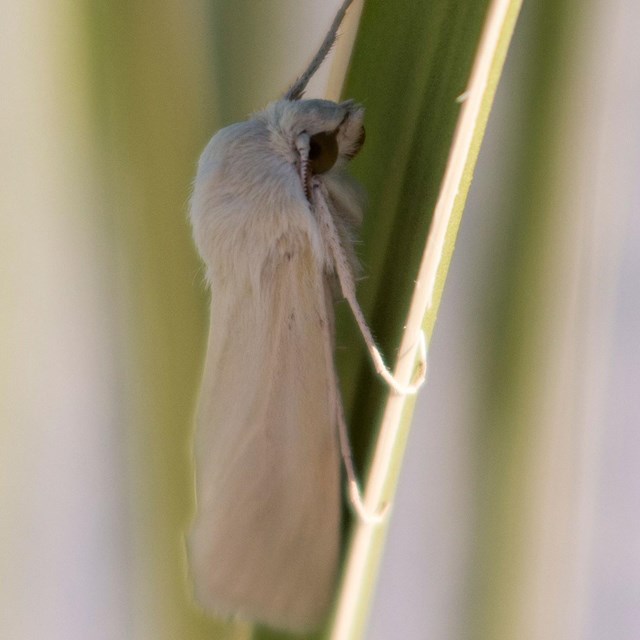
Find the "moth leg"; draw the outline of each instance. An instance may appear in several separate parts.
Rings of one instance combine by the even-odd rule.
[[[338,389],[338,381],[333,358],[333,340],[327,314],[325,285],[323,275],[318,271],[315,283],[317,299],[320,303],[318,310],[319,314],[320,325],[323,335],[325,363],[329,383],[328,388],[328,402],[337,423],[341,456],[347,477],[349,500],[356,514],[364,524],[375,524],[381,522],[387,512],[388,504],[383,504],[378,510],[371,512],[365,505],[359,486],[354,465],[343,408]]]
[[[347,475],[349,499],[354,511],[360,520],[365,524],[371,525],[378,524],[383,521],[388,511],[389,503],[385,502],[380,505],[376,510],[370,511],[365,504],[356,475],[342,404],[337,397],[336,409],[341,453],[345,469]]]
[[[426,377],[426,340],[422,331],[418,344],[420,359],[416,379],[408,385],[398,382],[386,365],[365,319],[356,297],[354,279],[345,254],[321,185],[318,180],[314,180],[312,186],[315,196],[314,200],[323,234],[326,238],[332,254],[342,293],[349,304],[367,346],[377,373],[381,376],[394,392],[400,395],[415,394],[425,381]]]

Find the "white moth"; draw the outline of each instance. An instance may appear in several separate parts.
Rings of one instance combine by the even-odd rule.
[[[340,23],[351,0],[345,0],[313,62],[283,98],[246,121],[224,128],[213,137],[200,158],[191,204],[191,217],[196,245],[206,265],[206,273],[211,292],[211,318],[207,354],[197,416],[195,443],[197,514],[187,543],[197,599],[207,611],[224,616],[237,616],[283,629],[302,631],[318,627],[330,607],[335,586],[341,527],[340,452],[348,475],[352,503],[363,519],[367,517],[355,481],[333,360],[333,303],[339,292],[349,301],[379,372],[398,393],[415,391],[397,384],[384,365],[355,298],[353,230],[361,221],[359,190],[344,173],[345,164],[358,153],[364,141],[363,108],[351,101],[301,100],[305,87],[333,44]]]

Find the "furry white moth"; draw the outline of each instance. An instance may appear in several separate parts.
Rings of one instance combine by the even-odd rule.
[[[194,444],[198,511],[187,543],[197,599],[206,610],[222,616],[238,616],[283,629],[303,631],[320,625],[331,603],[336,577],[341,525],[340,457],[345,463],[353,506],[366,518],[353,471],[333,360],[333,301],[339,293],[349,301],[378,371],[399,393],[416,390],[399,386],[384,365],[355,298],[354,271],[356,264],[351,233],[361,220],[359,190],[344,173],[345,164],[358,153],[364,141],[363,108],[351,101],[301,100],[305,87],[333,44],[340,23],[351,0],[345,0],[313,62],[283,97],[246,121],[224,128],[213,137],[200,158],[191,204],[191,217],[196,245],[204,261],[211,294],[211,321]]]

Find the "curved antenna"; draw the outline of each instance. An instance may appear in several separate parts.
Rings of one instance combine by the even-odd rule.
[[[284,99],[291,100],[298,100],[302,97],[308,83],[319,67],[335,43],[337,33],[347,10],[354,0],[345,0],[338,11],[325,38],[316,54],[307,68],[288,90],[284,95]]]

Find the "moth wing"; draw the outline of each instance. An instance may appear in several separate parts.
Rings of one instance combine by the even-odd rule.
[[[212,284],[212,320],[196,430],[197,514],[189,539],[189,552],[198,601],[207,609],[220,615],[239,615],[278,627],[299,630],[316,627],[326,613],[333,595],[339,546],[341,505],[340,463],[336,424],[336,386],[329,326],[333,319],[326,286],[310,247],[274,260],[263,273],[259,291],[226,278]]]

